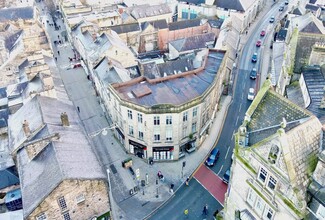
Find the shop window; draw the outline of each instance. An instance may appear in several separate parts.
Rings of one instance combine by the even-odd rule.
[[[166,116],[166,125],[172,125],[172,116],[170,115],[171,116]]]
[[[259,174],[259,179],[264,183],[266,179],[267,175],[267,171],[263,168],[261,168]]]
[[[198,107],[194,107],[196,108],[193,108],[193,115],[192,113],[193,118],[197,116]]]
[[[183,122],[189,121],[188,120],[188,112],[184,112],[183,115]]]
[[[58,201],[59,205],[61,209],[61,211],[63,211],[67,209],[67,207],[66,202],[64,197],[63,196],[59,198]]]
[[[134,136],[134,130],[132,125],[129,125],[129,135]]]
[[[138,118],[138,123],[143,123],[143,119],[142,114],[139,113],[137,114]]]
[[[154,116],[154,125],[160,125],[160,117],[158,116]]]
[[[131,121],[132,119],[132,111],[131,110],[127,110],[128,114],[128,117]]]
[[[269,179],[268,183],[268,187],[272,190],[274,190],[276,185],[277,181],[273,176],[270,176]]]

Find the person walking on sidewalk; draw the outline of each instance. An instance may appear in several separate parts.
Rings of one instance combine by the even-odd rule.
[[[206,204],[203,209],[203,210],[202,214],[205,215],[209,214],[208,213],[208,205]]]
[[[184,214],[187,220],[188,217],[188,213],[189,213],[188,209],[186,209],[184,210]]]
[[[187,177],[186,182],[185,181],[186,186],[189,186],[189,177]]]

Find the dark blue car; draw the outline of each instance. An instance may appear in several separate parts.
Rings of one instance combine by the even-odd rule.
[[[220,154],[220,152],[218,148],[214,148],[211,152],[210,156],[208,158],[205,163],[208,166],[214,166],[218,159]]]

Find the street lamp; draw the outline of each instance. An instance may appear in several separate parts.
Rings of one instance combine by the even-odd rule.
[[[109,130],[113,129],[117,127],[117,125],[115,123],[110,126],[108,126],[93,132],[87,135],[92,138],[93,137],[97,136],[97,135],[101,134],[105,136],[108,134],[108,130]]]

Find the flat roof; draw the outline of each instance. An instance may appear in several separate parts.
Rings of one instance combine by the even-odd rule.
[[[147,81],[143,81],[138,83],[123,85],[119,87],[115,88],[120,97],[124,100],[143,106],[150,107],[162,104],[181,105],[200,96],[210,87],[216,76],[225,55],[225,51],[221,51],[209,50],[205,66],[202,71],[195,74],[191,74],[174,78],[157,83],[150,83]],[[145,92],[139,96],[138,91],[142,91],[140,90],[145,90]]]

